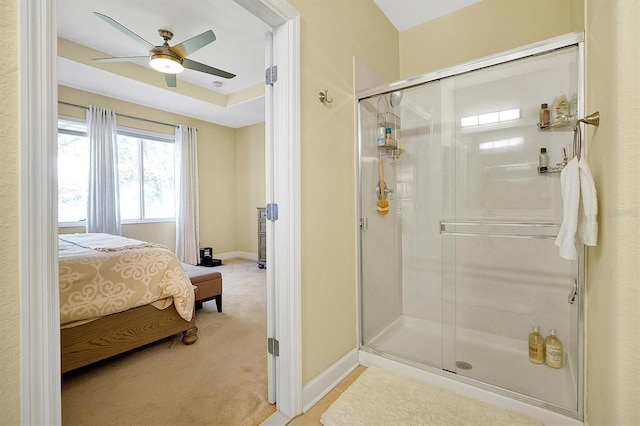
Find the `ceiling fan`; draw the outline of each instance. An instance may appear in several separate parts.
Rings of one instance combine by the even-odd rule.
[[[155,46],[110,17],[94,11],[95,15],[125,34],[145,46],[149,50],[149,55],[143,56],[100,58],[93,59],[95,62],[148,62],[152,68],[164,74],[167,86],[176,88],[176,74],[181,72],[186,68],[229,79],[236,75],[186,58],[190,54],[215,41],[215,34],[210,30],[173,46],[169,46],[168,42],[173,38],[173,33],[165,29],[157,30],[164,41],[163,45]]]

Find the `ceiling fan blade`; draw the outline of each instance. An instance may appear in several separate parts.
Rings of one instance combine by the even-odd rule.
[[[114,27],[126,35],[137,41],[145,46],[149,50],[155,47],[154,45],[138,35],[108,16],[97,12],[94,12],[95,15]]]
[[[203,64],[186,58],[183,61],[183,66],[186,68],[206,73],[224,78],[231,79],[237,75]]]
[[[171,74],[165,73],[164,75],[166,83],[168,87],[177,87],[177,81],[176,76],[175,74]]]
[[[102,58],[98,58],[92,59],[92,61],[97,62],[148,62],[149,60],[149,56],[134,56],[130,57],[120,57]]]
[[[215,35],[211,29],[199,35],[171,47],[171,50],[178,54],[183,58],[211,43],[217,39]]]

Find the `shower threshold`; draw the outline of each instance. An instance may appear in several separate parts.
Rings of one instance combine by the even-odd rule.
[[[528,360],[528,342],[509,339],[458,327],[455,348],[455,360],[449,364],[460,362],[472,365],[471,369],[458,368],[453,371],[446,369],[460,376],[503,389],[573,412],[577,412],[577,394],[575,386],[574,367],[568,364],[559,369],[553,369],[543,365],[534,364]],[[396,360],[405,360],[411,365],[419,365],[439,369],[443,366],[443,344],[441,323],[406,316],[402,316],[369,342],[366,347],[380,354],[389,356]]]

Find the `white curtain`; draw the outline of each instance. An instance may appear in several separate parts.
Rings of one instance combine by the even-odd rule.
[[[195,127],[183,125],[179,125],[175,134],[175,155],[176,209],[176,255],[184,263],[196,265],[199,259],[199,207],[198,184],[197,149],[197,131]]]
[[[86,228],[87,232],[97,232],[121,235],[117,159],[117,134],[116,115],[114,111],[96,106],[89,106],[86,117],[87,125],[87,131],[90,147],[90,169],[88,199],[88,207]]]

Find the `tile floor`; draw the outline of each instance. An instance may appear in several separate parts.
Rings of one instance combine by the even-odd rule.
[[[367,368],[363,366],[359,366],[342,381],[309,410],[305,413],[298,416],[289,421],[286,425],[301,426],[321,426],[320,417],[328,408],[331,404],[337,400],[341,393],[345,391],[356,379]]]

